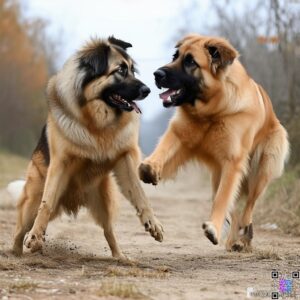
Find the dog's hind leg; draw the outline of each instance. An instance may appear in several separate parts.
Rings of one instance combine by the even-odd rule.
[[[113,222],[116,214],[117,208],[117,198],[120,196],[118,190],[117,186],[114,179],[110,174],[102,179],[97,192],[93,192],[89,194],[87,206],[92,216],[96,223],[102,227],[104,231],[104,235],[112,252],[112,257],[120,259],[126,259],[126,256],[122,252],[118,244],[114,233],[113,226]]]
[[[27,179],[26,183],[24,187],[17,206],[17,222],[14,236],[13,251],[14,254],[20,256],[23,252],[23,242],[25,234],[30,230],[33,225],[35,219],[37,214],[39,205],[41,201],[44,183],[44,179],[40,174],[35,166],[31,163],[29,167],[29,172],[30,174]]]
[[[284,163],[288,154],[288,143],[286,137],[286,133],[284,129],[280,127],[280,129],[274,132],[265,139],[257,148],[251,161],[248,182],[248,196],[247,201],[240,223],[240,239],[243,245],[243,250],[251,250],[251,242],[253,238],[253,226],[252,222],[253,210],[257,199],[261,197],[271,181],[281,175],[283,171]],[[235,247],[233,244],[233,251]]]
[[[266,189],[268,185],[271,180],[271,176],[263,166],[259,171],[256,177],[249,181],[249,193],[245,208],[241,219],[239,227],[239,231],[240,239],[243,245],[243,248],[237,247],[234,243],[231,250],[238,250],[238,251],[242,250],[251,251],[251,242],[253,238],[253,226],[252,221],[253,209],[256,201],[263,193]]]

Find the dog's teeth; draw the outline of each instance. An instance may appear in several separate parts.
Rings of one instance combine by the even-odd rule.
[[[167,100],[170,101],[171,101],[171,96],[168,96]]]

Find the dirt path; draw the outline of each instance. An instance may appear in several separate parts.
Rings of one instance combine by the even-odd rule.
[[[127,201],[122,200],[119,220],[116,227],[120,244],[125,253],[134,261],[131,265],[110,259],[110,253],[101,231],[83,211],[76,220],[64,217],[50,224],[46,246],[43,254],[33,254],[27,253],[21,258],[15,258],[8,251],[15,222],[15,211],[7,203],[8,197],[3,190],[0,194],[0,247],[0,299],[98,299],[101,295],[106,299],[119,299],[118,296],[129,296],[136,299],[230,299],[246,299],[246,289],[252,286],[256,292],[278,291],[278,280],[272,280],[271,271],[275,269],[281,272],[285,278],[293,271],[300,271],[300,238],[286,236],[277,231],[265,231],[255,227],[254,249],[253,253],[227,253],[222,246],[214,246],[203,236],[201,225],[208,217],[211,205],[209,184],[203,175],[193,169],[188,172],[182,173],[176,181],[157,188],[145,186],[146,192],[150,196],[153,206],[165,229],[165,238],[162,244],[156,242],[144,232],[132,208]],[[290,299],[300,299],[300,280],[293,279],[294,292],[298,284],[299,295]],[[270,295],[265,297],[261,296],[252,299],[271,299]],[[104,296],[109,294],[117,296]]]

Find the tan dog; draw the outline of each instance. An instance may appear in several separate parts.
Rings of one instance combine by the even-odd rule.
[[[227,249],[238,250],[249,247],[253,236],[252,219],[253,208],[256,200],[264,191],[272,179],[281,175],[289,150],[289,145],[286,131],[275,116],[270,99],[261,86],[251,79],[237,58],[238,53],[229,42],[221,38],[201,36],[195,34],[186,37],[178,43],[172,62],[159,69],[154,73],[157,86],[169,89],[160,95],[165,107],[178,106],[175,115],[171,121],[167,130],[153,153],[145,159],[139,170],[141,179],[147,183],[157,184],[159,180],[166,179],[174,174],[181,165],[191,160],[195,160],[205,163],[211,172],[213,195],[214,200],[210,220],[202,224],[205,234],[213,244],[219,244],[223,224],[226,216],[238,195],[242,184],[247,194],[247,202],[242,216],[238,222],[234,216],[231,222],[231,233],[227,241]]]
[[[22,253],[24,235],[30,230],[25,239],[25,246],[34,251],[41,249],[48,223],[63,211],[69,214],[76,214],[81,206],[87,207],[97,224],[103,227],[105,236],[114,257],[122,259],[123,255],[116,241],[112,224],[116,208],[118,190],[115,177],[123,193],[133,204],[142,223],[155,239],[159,241],[163,239],[162,226],[156,218],[141,187],[137,170],[140,159],[140,153],[138,145],[139,109],[134,100],[142,100],[151,90],[134,76],[134,63],[126,51],[130,44],[111,37],[107,40],[93,40],[68,60],[60,72],[50,80],[47,91],[49,110],[48,120],[28,168],[26,183],[18,204],[18,217],[13,249],[18,256]]]

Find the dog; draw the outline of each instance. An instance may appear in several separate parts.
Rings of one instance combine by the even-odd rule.
[[[47,121],[28,167],[26,182],[17,206],[18,215],[13,247],[13,251],[17,256],[23,253],[23,244],[33,252],[42,249],[48,222],[64,212],[76,215],[80,207],[87,207],[96,223],[102,227],[113,257],[118,258],[125,258],[116,240],[113,225],[120,188],[125,197],[131,201],[143,226],[158,241],[163,241],[163,227],[155,216],[142,188],[138,175],[138,168],[140,161],[140,151],[138,145],[139,115],[141,111],[135,101],[144,99],[150,93],[150,89],[135,77],[135,63],[126,50],[131,44],[115,38],[112,36],[107,39],[93,39],[71,57],[59,72],[50,79],[47,88],[47,96],[49,111]]]
[[[223,238],[223,230],[228,221],[231,230],[227,234],[226,249],[239,251],[250,249],[253,236],[252,214],[256,200],[263,194],[271,180],[281,175],[289,152],[289,145],[287,133],[277,118],[273,110],[271,101],[263,88],[250,77],[238,59],[238,52],[228,41],[222,38],[190,34],[178,42],[172,62],[156,70],[154,74],[157,88],[168,88],[160,95],[164,107],[177,107],[176,112],[169,124],[168,128],[153,153],[143,161],[139,168],[140,178],[146,183],[158,184],[159,180],[170,178],[185,162],[193,160],[203,162],[210,170],[213,195],[213,202],[210,220],[203,223],[203,229],[206,236],[213,244],[218,244]],[[235,198],[246,193],[247,200],[242,216],[238,217],[233,207]]]

